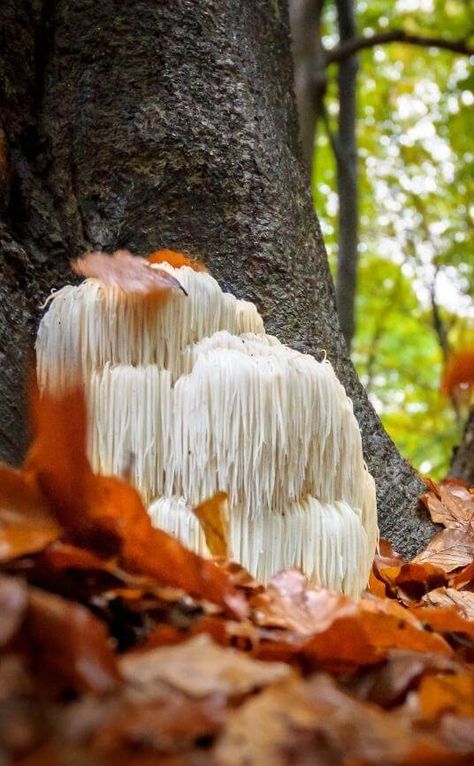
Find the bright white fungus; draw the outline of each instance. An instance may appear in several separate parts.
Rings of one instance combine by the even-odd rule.
[[[299,566],[313,582],[357,595],[366,584],[377,540],[375,488],[363,460],[360,434],[350,401],[330,364],[292,350],[267,334],[255,306],[222,292],[217,282],[206,273],[159,264],[178,278],[189,296],[173,291],[164,305],[140,299],[90,278],[77,287],[67,286],[55,293],[41,322],[37,340],[38,375],[40,386],[55,389],[79,378],[84,382],[90,411],[89,452],[94,469],[106,474],[120,473],[131,464],[132,479],[147,503],[153,523],[177,535],[184,543],[208,556],[204,536],[190,507],[220,490],[229,493],[230,545],[233,556],[262,581],[283,568]]]

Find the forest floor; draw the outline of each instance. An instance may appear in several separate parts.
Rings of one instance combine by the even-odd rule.
[[[299,570],[281,571],[264,588],[238,565],[221,556],[202,560],[164,532],[153,529],[138,494],[122,480],[93,475],[85,454],[84,405],[77,393],[57,401],[45,397],[37,405],[35,439],[21,471],[0,467],[0,762],[26,766],[66,764],[149,766],[156,764],[262,765],[469,764],[474,756],[474,494],[459,482],[437,485],[430,481],[420,501],[441,530],[415,561],[405,562],[382,540],[367,590],[358,600],[309,585]],[[210,550],[226,552],[218,498],[199,508]]]

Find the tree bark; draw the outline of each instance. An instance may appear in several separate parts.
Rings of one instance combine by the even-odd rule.
[[[123,246],[141,255],[160,247],[179,249],[202,257],[223,287],[256,303],[270,331],[295,348],[320,357],[326,351],[353,402],[362,430],[366,459],[377,482],[381,532],[407,555],[415,553],[430,538],[434,527],[417,509],[417,497],[423,486],[383,430],[352,367],[337,321],[333,290],[320,231],[314,214],[299,149],[286,5],[282,0],[262,0],[258,4],[239,0],[172,0],[63,0],[35,2],[4,0],[2,11],[5,24],[3,127],[8,140],[10,169],[1,246],[5,298],[1,306],[4,331],[0,416],[3,457],[19,459],[21,452],[18,380],[42,301],[51,289],[65,283],[69,260],[87,248],[115,249]]]

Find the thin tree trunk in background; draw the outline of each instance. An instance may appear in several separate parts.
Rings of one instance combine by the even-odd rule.
[[[356,128],[357,111],[356,98],[356,86],[358,67],[358,56],[354,55],[340,62],[338,72],[339,107],[336,166],[337,170],[337,189],[339,202],[338,223],[338,248],[336,286],[336,304],[342,332],[349,350],[355,330],[355,305],[358,252],[358,225],[359,221],[358,202],[358,182]],[[340,43],[342,44],[356,37],[356,27],[354,5],[354,0],[336,0],[338,24]]]
[[[453,450],[453,459],[448,474],[451,477],[459,478],[466,482],[470,486],[474,486],[474,408],[471,408],[464,430],[463,436],[460,445]]]
[[[286,3],[282,0],[218,0],[175,0],[166,4],[150,0],[61,0],[32,4],[23,0],[5,0],[0,10],[5,27],[4,39],[2,123],[8,143],[9,172],[0,240],[1,303],[0,440],[2,456],[18,460],[21,454],[21,378],[42,302],[51,290],[70,280],[68,261],[90,247],[112,251],[123,246],[141,255],[163,246],[201,256],[224,288],[257,303],[269,330],[291,346],[320,358],[325,351],[352,400],[362,431],[365,457],[377,483],[381,531],[407,556],[419,550],[433,533],[433,525],[416,507],[422,484],[384,431],[351,364],[338,323],[325,251],[300,156]]]
[[[289,5],[290,11],[290,23],[295,75],[295,92],[298,110],[301,142],[304,162],[310,176],[312,171],[316,128],[322,111],[322,104],[327,86],[326,75],[326,64],[321,37],[321,16],[325,0],[291,0]]]

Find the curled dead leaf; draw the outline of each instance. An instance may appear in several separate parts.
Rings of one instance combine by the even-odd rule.
[[[81,276],[97,278],[105,285],[118,287],[126,292],[142,295],[162,294],[169,289],[177,289],[186,294],[185,290],[177,279],[163,269],[153,269],[146,259],[136,256],[125,250],[120,250],[111,255],[101,252],[90,252],[73,262],[72,266],[74,271]]]

